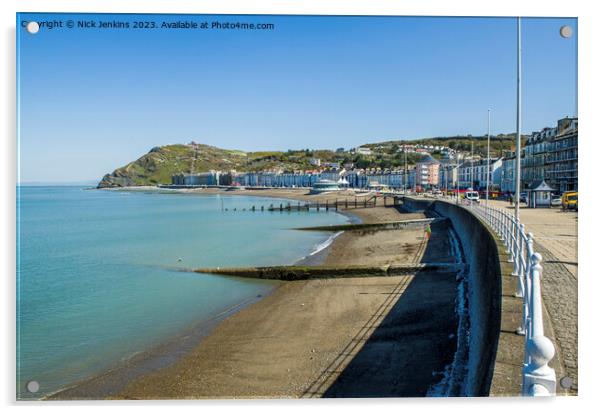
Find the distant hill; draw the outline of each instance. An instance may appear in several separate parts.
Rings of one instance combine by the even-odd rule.
[[[134,161],[104,176],[98,185],[99,188],[108,187],[114,187],[148,185],[167,183],[171,182],[171,175],[184,171],[190,171],[194,161],[196,170],[223,168],[233,169],[243,164],[246,154],[234,151],[228,151],[204,145],[197,146],[176,144],[153,148],[146,154]]]
[[[362,145],[373,150],[371,155],[356,154],[340,149],[336,151],[328,150],[312,150],[308,149],[281,151],[247,152],[219,148],[198,143],[167,145],[153,148],[146,154],[104,176],[98,184],[98,188],[165,184],[171,183],[172,174],[215,170],[259,171],[277,169],[287,171],[310,170],[316,168],[310,161],[313,157],[325,162],[353,163],[357,168],[399,168],[405,165],[406,155],[399,151],[399,146],[406,144],[417,144],[449,147],[458,151],[469,152],[472,142],[474,146],[474,153],[482,156],[486,155],[486,137],[457,136],[429,138],[405,141],[401,140],[379,142]],[[500,156],[503,150],[513,149],[514,138],[510,135],[499,135],[491,138],[491,156]],[[423,156],[408,152],[406,162],[411,166]],[[435,151],[432,155],[437,159],[443,156]]]
[[[326,150],[320,151],[313,151],[305,150],[282,152],[246,152],[235,150],[223,149],[207,145],[193,143],[189,144],[177,144],[151,148],[149,152],[136,160],[105,175],[99,183],[97,188],[169,184],[172,174],[218,170],[259,171],[273,169],[296,170],[313,168],[309,161],[313,157],[318,157],[324,161],[333,160],[335,152]]]
[[[372,148],[381,147],[389,148],[394,146],[409,145],[416,145],[416,144],[448,147],[457,151],[466,152],[471,152],[471,142],[474,149],[474,154],[482,156],[486,156],[487,148],[487,136],[469,136],[438,137],[409,140],[393,140],[374,143],[363,145],[366,147]],[[497,157],[502,156],[504,151],[510,150],[514,150],[515,134],[501,134],[490,137],[490,154]],[[523,147],[528,136],[522,134],[522,138]]]

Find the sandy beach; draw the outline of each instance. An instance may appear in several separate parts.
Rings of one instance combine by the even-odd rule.
[[[121,391],[103,397],[108,398],[144,399],[358,397],[424,396],[430,388],[442,380],[444,368],[453,360],[457,323],[454,310],[457,284],[454,272],[422,272],[405,276],[296,281],[283,283],[272,294],[234,314],[220,324],[189,353],[171,365],[131,380]],[[323,253],[322,262],[329,265],[352,264],[376,265],[430,262],[453,262],[447,224],[434,225],[431,237],[427,238],[423,229],[372,231],[346,231]],[[394,206],[349,211],[365,223],[424,218],[422,213],[403,214]],[[330,195],[308,196],[305,190],[244,190],[242,194],[303,200],[327,199]],[[59,399],[87,399],[85,387],[75,387],[54,396]],[[210,194],[224,190],[207,190]],[[234,195],[240,191],[227,191]]]
[[[310,194],[309,188],[252,188],[240,189],[231,187],[227,189],[214,187],[206,188],[163,188],[152,186],[139,186],[137,187],[126,187],[104,188],[99,191],[112,191],[143,192],[173,194],[204,195],[213,195],[218,194],[226,196],[233,195],[238,195],[275,198],[295,200],[301,201],[324,202],[328,201],[332,203],[337,200],[342,202],[346,199],[350,201],[357,199],[359,203],[365,199],[373,197],[376,193],[364,192],[356,192],[352,190],[341,191],[318,194]],[[379,205],[383,205],[383,198],[378,198]],[[392,202],[391,197],[388,202]]]

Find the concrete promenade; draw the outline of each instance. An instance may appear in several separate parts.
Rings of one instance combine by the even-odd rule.
[[[564,212],[559,208],[541,208],[535,209],[527,208],[521,205],[520,215],[520,219],[528,231],[533,233],[536,241],[544,247],[576,278],[578,269],[577,260],[577,235],[578,213],[572,211],[568,212]],[[505,208],[513,211],[513,207],[508,202],[491,200],[490,203],[492,206]]]
[[[547,208],[532,209],[521,206],[520,218],[527,231],[533,233],[535,241],[535,250],[542,254],[544,270],[542,281],[542,293],[546,310],[549,317],[557,344],[557,355],[567,376],[573,380],[573,385],[569,393],[577,393],[578,365],[578,294],[577,234],[578,212],[564,212],[559,208]],[[490,201],[490,205],[507,209],[514,210],[508,202],[496,201]]]

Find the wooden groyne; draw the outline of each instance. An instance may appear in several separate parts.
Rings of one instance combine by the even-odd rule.
[[[437,272],[455,272],[462,269],[463,265],[455,263],[426,263],[420,264],[373,266],[279,266],[257,267],[222,268],[203,268],[195,269],[194,272],[199,273],[261,279],[289,281],[316,279],[343,278],[388,276],[411,275],[422,271]]]
[[[314,231],[343,231],[366,230],[388,230],[412,228],[424,228],[428,224],[433,224],[437,222],[445,221],[447,219],[441,218],[427,218],[423,219],[419,219],[373,223],[363,223],[351,224],[331,225],[295,228],[295,230]]]
[[[402,204],[397,196],[372,196],[363,198],[355,197],[352,199],[348,198],[311,202],[290,202],[275,204],[271,204],[267,206],[262,205],[258,206],[254,205],[247,209],[242,209],[242,211],[262,212],[266,211],[271,212],[297,212],[314,210],[317,211],[334,211],[354,209],[397,206]],[[226,207],[224,210],[229,211]],[[231,210],[236,212],[236,209]]]

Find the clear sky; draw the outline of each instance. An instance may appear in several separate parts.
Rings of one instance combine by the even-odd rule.
[[[515,132],[516,66],[516,18],[238,16],[20,14],[17,18],[20,162],[21,182],[99,180],[102,175],[143,155],[154,146],[194,141],[224,148],[248,150],[275,150],[350,147],[383,140],[486,133],[488,108],[492,108],[492,134]],[[576,115],[577,19],[524,18],[523,23],[523,133],[555,125],[558,118]],[[274,23],[274,30],[190,29],[90,29],[66,28],[67,20],[119,21],[123,22],[154,21],[159,27],[163,21]],[[27,34],[19,20],[62,21],[65,27],[43,28],[35,35]],[[559,36],[559,27],[569,23],[576,34],[568,40]]]

